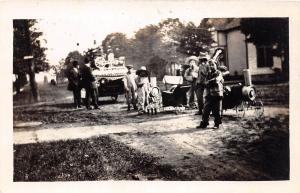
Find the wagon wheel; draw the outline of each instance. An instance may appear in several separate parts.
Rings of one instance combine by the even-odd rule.
[[[254,113],[257,118],[259,118],[263,116],[264,112],[264,107],[262,101],[255,101],[254,104]]]
[[[183,110],[184,106],[182,104],[176,107],[175,108],[175,114],[177,115],[184,112],[184,108]]]
[[[118,97],[118,95],[113,95],[115,96],[111,96],[112,101],[115,102],[117,101]]]
[[[241,118],[245,116],[246,106],[245,102],[243,101],[238,105],[236,107],[236,113],[239,118]]]

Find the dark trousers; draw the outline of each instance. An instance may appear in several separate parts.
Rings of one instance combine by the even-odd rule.
[[[197,96],[197,100],[199,113],[202,113],[204,105],[204,97],[203,95],[204,91],[204,87],[199,85],[197,87],[197,92],[196,90],[197,95],[195,96]]]
[[[194,103],[195,99],[195,94],[197,94],[196,89],[197,91],[197,87],[196,82],[194,79],[191,85],[191,87],[189,91],[189,104],[192,105],[190,104]]]
[[[78,86],[76,86],[73,90],[74,105],[76,107],[80,107],[81,105],[81,88]]]
[[[85,97],[86,107],[89,108],[90,108],[91,103],[90,98],[92,99],[92,105],[96,108],[98,108],[98,98],[97,89],[92,87],[93,86],[89,86],[85,88],[86,92],[86,99]]]
[[[222,97],[218,96],[206,96],[205,98],[203,112],[202,120],[203,124],[209,125],[208,124],[209,120],[209,116],[212,111],[214,118],[215,125],[218,125],[222,123],[222,119],[221,115],[222,111]]]

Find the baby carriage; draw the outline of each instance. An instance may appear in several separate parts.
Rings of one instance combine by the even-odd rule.
[[[161,92],[159,88],[155,86],[150,88],[150,91],[148,95],[147,102],[146,111],[150,116],[150,114],[152,115],[156,114],[161,111],[160,110],[162,106],[162,101]]]
[[[161,108],[163,112],[164,111],[173,111],[177,114],[184,111],[187,104],[187,93],[191,86],[189,85],[183,85],[183,80],[182,76],[165,76],[163,80],[163,82],[166,88],[166,90],[162,91],[157,87],[152,87],[149,94],[147,107],[146,107],[148,114],[155,114],[160,111]]]

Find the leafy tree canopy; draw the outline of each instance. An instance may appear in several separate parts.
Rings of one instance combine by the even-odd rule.
[[[46,58],[45,51],[48,50],[40,45],[40,39],[43,33],[37,31],[36,25],[37,21],[33,19],[18,19],[13,21],[13,28],[14,32],[13,43],[13,74],[21,74],[28,73],[29,69],[26,61],[24,61],[24,56],[32,55],[34,59],[35,68],[35,72],[45,71],[49,70],[49,64]]]

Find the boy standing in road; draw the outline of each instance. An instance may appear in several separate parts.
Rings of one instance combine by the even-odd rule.
[[[131,71],[133,71],[133,67],[134,66],[130,65],[125,66],[127,67],[128,71],[124,78],[124,83],[125,93],[126,101],[128,106],[127,111],[130,111],[131,105],[132,104],[134,109],[137,110],[136,101],[136,94],[137,86],[135,81],[136,75]]]
[[[214,124],[215,122],[214,129],[220,128],[219,127],[221,123],[222,125],[222,116],[221,118],[222,110],[223,86],[224,79],[223,78],[222,72],[217,69],[217,65],[212,61],[211,60],[207,63],[209,64],[208,68],[208,72],[206,77],[205,84],[204,96],[205,96],[203,113],[202,120],[200,124],[197,128],[205,128],[208,126],[209,122],[209,116],[211,111],[214,117]]]

